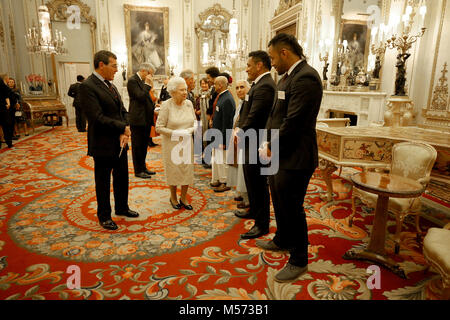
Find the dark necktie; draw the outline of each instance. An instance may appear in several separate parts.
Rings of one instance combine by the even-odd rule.
[[[212,119],[214,119],[214,115],[216,110],[217,105],[220,95],[218,95],[215,100],[213,104],[213,110]]]
[[[279,84],[283,84],[286,80],[288,77],[289,76],[287,72],[285,74],[280,81]]]
[[[103,81],[107,84],[107,85],[109,89],[109,90],[113,95],[116,100],[118,99],[118,96],[112,85],[110,81],[106,80]]]

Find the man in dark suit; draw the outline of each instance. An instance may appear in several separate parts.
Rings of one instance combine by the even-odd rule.
[[[289,263],[274,277],[277,282],[288,282],[293,281],[308,270],[308,234],[306,217],[303,205],[309,182],[318,164],[318,151],[316,135],[316,122],[322,99],[323,93],[321,79],[317,71],[308,65],[302,49],[295,37],[282,33],[274,37],[270,42],[268,51],[273,66],[280,75],[285,74],[278,84],[276,100],[270,113],[266,128],[271,135],[270,130],[279,130],[278,139],[271,139],[260,149],[260,156],[267,159],[271,159],[272,163],[279,160],[279,171],[274,175],[269,177],[270,187],[277,225],[277,231],[273,240],[268,242],[257,240],[256,245],[266,250],[279,251],[289,250],[290,254]]]
[[[13,107],[11,104],[11,99],[14,93],[7,85],[9,78],[6,74],[1,74],[0,77],[0,126],[2,127],[4,138],[8,148],[12,148],[13,146],[12,142],[13,134],[14,129],[13,122],[11,115],[11,111]],[[0,149],[1,147],[1,141],[0,143]]]
[[[149,171],[146,166],[146,160],[148,144],[152,125],[154,125],[154,112],[155,106],[150,95],[150,91],[153,86],[153,78],[154,68],[151,64],[145,63],[140,66],[138,72],[130,78],[127,84],[127,88],[130,99],[129,116],[131,131],[132,153],[135,176],[144,179],[150,179],[156,172]]]
[[[219,143],[219,147],[213,150],[214,153],[212,167],[212,182],[211,186],[213,186],[215,192],[223,192],[231,190],[231,188],[227,186],[227,174],[226,155],[225,151],[229,142],[227,140],[227,130],[233,130],[233,122],[236,106],[235,101],[232,95],[228,90],[228,81],[226,77],[220,76],[215,79],[215,87],[218,95],[214,104],[213,117],[213,123],[212,128],[220,131],[222,135],[221,140]]]
[[[270,74],[271,62],[267,53],[263,51],[256,51],[249,54],[247,66],[248,80],[253,83],[242,107],[238,127],[242,130],[241,134],[252,133],[259,138],[259,130],[265,128],[269,114],[272,108],[276,90],[276,85]],[[236,217],[255,219],[255,226],[247,233],[241,235],[241,239],[251,239],[260,237],[269,233],[270,215],[270,198],[269,189],[267,183],[267,177],[261,174],[261,164],[258,160],[258,148],[263,142],[258,139],[257,144],[253,145],[249,143],[245,143],[245,162],[243,166],[245,181],[248,193],[250,206],[250,210],[242,213],[236,213]]]
[[[76,125],[78,132],[86,132],[86,118],[84,114],[80,105],[79,92],[79,87],[82,82],[83,82],[85,78],[81,75],[77,75],[77,83],[72,84],[69,89],[68,94],[70,97],[74,98],[73,105],[75,109],[76,113]]]
[[[81,106],[88,120],[88,154],[94,158],[94,165],[96,192],[98,206],[97,215],[101,226],[108,230],[117,230],[118,227],[111,218],[110,189],[111,172],[112,172],[116,215],[134,218],[139,216],[138,212],[131,211],[128,205],[128,189],[129,185],[127,152],[129,139],[131,132],[129,125],[128,115],[117,88],[109,81],[113,81],[115,74],[118,70],[117,63],[117,57],[109,51],[100,51],[94,55],[94,73],[80,85],[79,91]]]

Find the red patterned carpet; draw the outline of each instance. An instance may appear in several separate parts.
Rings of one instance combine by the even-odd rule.
[[[367,244],[373,216],[371,210],[359,206],[355,224],[351,229],[348,225],[351,204],[348,184],[340,180],[335,181],[336,200],[334,204],[326,204],[319,198],[325,191],[325,184],[317,174],[312,181],[306,201],[310,240],[309,255],[310,261],[309,272],[293,284],[281,284],[274,282],[274,274],[287,262],[288,255],[265,252],[255,247],[255,240],[239,241],[239,235],[250,229],[253,222],[240,220],[234,217],[235,204],[230,194],[216,195],[209,187],[209,171],[196,165],[196,183],[188,194],[195,211],[173,211],[169,203],[169,192],[165,184],[159,146],[148,155],[148,165],[159,174],[150,181],[138,180],[130,173],[130,206],[142,214],[137,220],[112,216],[120,227],[119,232],[109,232],[99,227],[97,221],[92,159],[86,157],[86,137],[72,128],[56,128],[17,144],[13,150],[0,150],[0,299],[72,299],[205,300],[209,299],[264,300],[336,300],[437,299],[439,295],[439,281],[435,274],[424,271],[426,264],[413,232],[404,232],[400,256],[394,257],[392,238],[387,239],[388,251],[407,272],[409,279],[405,280],[381,268],[381,290],[369,290],[366,284],[369,275],[366,270],[370,263],[345,260],[341,257],[347,250]],[[65,272],[70,264],[81,267],[81,290],[68,290],[66,283],[69,275]],[[394,231],[395,221],[391,216],[388,224],[390,233]],[[271,231],[277,227],[272,216]],[[414,231],[411,224],[405,231]],[[129,168],[132,173],[131,155]]]

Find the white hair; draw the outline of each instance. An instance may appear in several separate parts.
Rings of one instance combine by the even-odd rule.
[[[171,94],[177,90],[180,85],[187,87],[186,81],[183,78],[179,77],[172,77],[169,81],[167,85],[167,91]]]
[[[151,71],[155,72],[156,70],[154,66],[152,65],[154,64],[148,63],[147,62],[145,63],[140,64],[139,69],[139,71],[143,71],[143,70],[147,71]]]
[[[188,69],[185,70],[184,70],[180,73],[180,77],[185,79],[189,79],[194,76],[194,72],[192,70]]]
[[[248,89],[250,89],[250,85],[248,81],[243,79],[239,80],[236,82],[236,86],[237,85],[240,83],[244,83],[245,87]]]

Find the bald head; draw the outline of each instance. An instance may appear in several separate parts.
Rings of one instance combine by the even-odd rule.
[[[228,85],[228,80],[227,78],[223,76],[220,76],[215,79],[215,86],[216,92],[220,93],[219,94],[223,92],[227,89]]]

